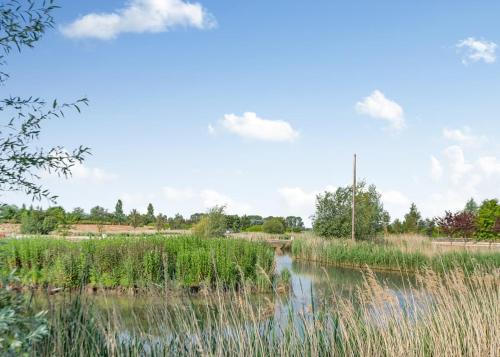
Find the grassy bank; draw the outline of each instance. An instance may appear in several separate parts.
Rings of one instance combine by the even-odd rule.
[[[76,288],[82,285],[88,285],[106,288],[191,287],[196,286],[214,287],[218,285],[229,288],[235,288],[247,283],[254,285],[265,285],[266,279],[265,274],[272,275],[274,251],[262,243],[230,239],[202,239],[191,236],[174,237],[166,238],[162,236],[144,236],[140,237],[119,237],[74,241],[37,237],[14,240],[6,240],[0,247],[0,251],[6,259],[6,265],[3,273],[15,268],[23,284],[30,285]]]
[[[471,272],[478,268],[489,269],[500,268],[500,252],[486,252],[454,251],[428,254],[427,250],[409,249],[404,249],[399,245],[388,242],[383,243],[363,242],[353,242],[346,240],[327,240],[309,237],[294,240],[292,246],[292,255],[298,259],[340,266],[363,267],[367,266],[374,269],[399,270],[413,272],[421,269],[428,268],[440,272],[452,270],[457,268]]]
[[[313,307],[309,306],[289,319],[277,318],[266,312],[266,307],[250,304],[246,296],[236,295],[231,303],[223,302],[215,297],[207,301],[204,320],[188,303],[174,311],[165,310],[151,310],[140,317],[148,322],[133,329],[123,326],[118,311],[96,312],[87,302],[76,299],[57,307],[49,313],[50,335],[34,345],[33,354],[39,356],[65,355],[136,356],[140,355],[219,356],[225,355],[270,356],[495,356],[500,348],[500,282],[498,274],[477,272],[472,277],[458,271],[441,275],[430,272],[417,276],[418,286],[410,287],[402,294],[387,288],[370,274],[366,275],[366,282],[354,301],[347,299],[328,300]]]

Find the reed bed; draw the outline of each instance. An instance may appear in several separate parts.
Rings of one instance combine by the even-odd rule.
[[[347,240],[327,240],[319,238],[298,238],[292,242],[292,255],[299,260],[304,260],[339,266],[362,267],[368,266],[373,269],[379,269],[412,272],[426,268],[441,272],[452,270],[457,268],[471,272],[478,268],[483,269],[490,269],[500,268],[500,252],[487,252],[453,251],[429,254],[425,249],[405,249],[400,246],[386,242],[379,243],[366,241],[354,242]]]
[[[246,294],[235,293],[230,303],[218,296],[207,299],[203,318],[192,305],[179,306],[175,309],[152,310],[143,317],[148,322],[133,328],[123,325],[119,311],[111,309],[104,313],[97,311],[81,297],[72,298],[50,311],[50,336],[34,346],[32,354],[38,356],[69,355],[104,356],[165,356],[169,355],[186,356],[375,356],[497,356],[500,349],[500,281],[498,271],[488,272],[476,271],[472,276],[459,270],[438,275],[430,269],[417,273],[416,285],[410,286],[402,293],[391,290],[369,272],[365,276],[365,283],[351,299],[336,298],[334,293],[323,301],[296,311],[292,305],[277,300],[255,306]],[[281,308],[281,313],[273,313],[277,307]]]
[[[38,237],[8,240],[0,248],[6,261],[4,274],[14,268],[23,285],[75,288],[82,286],[109,288],[202,287],[211,288],[219,284],[223,287],[233,289],[245,284],[266,284],[266,274],[272,275],[274,267],[274,251],[263,243],[229,239],[203,239],[192,236],[167,237],[165,236],[117,237],[76,241]]]

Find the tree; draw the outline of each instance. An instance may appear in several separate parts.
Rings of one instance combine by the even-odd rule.
[[[21,219],[21,225],[20,229],[22,234],[48,234],[56,229],[59,223],[56,217],[48,215],[43,210],[39,209],[31,209],[24,213]]]
[[[186,222],[184,218],[181,214],[177,213],[174,217],[170,217],[168,220],[169,225],[171,229],[181,229],[186,228]]]
[[[241,224],[240,217],[237,215],[226,215],[226,226],[227,230],[229,230],[233,232],[240,232],[241,228]]]
[[[226,215],[224,214],[225,206],[215,206],[208,211],[206,215],[202,217],[200,221],[193,227],[193,231],[195,235],[202,237],[208,238],[213,237],[220,237],[224,235],[226,231]]]
[[[476,218],[474,214],[469,212],[463,211],[455,213],[450,212],[446,211],[443,217],[438,218],[438,225],[442,233],[443,233],[449,237],[471,238],[476,230]]]
[[[285,218],[286,226],[286,228],[294,232],[300,232],[304,230],[304,225],[303,221],[301,217],[289,216]]]
[[[118,200],[115,206],[114,217],[117,223],[121,224],[126,221],[126,217],[123,210],[123,204],[121,199],[118,199]]]
[[[69,219],[70,221],[75,223],[80,221],[86,218],[86,215],[84,209],[79,207],[75,207],[71,213],[69,213]]]
[[[351,216],[352,186],[339,187],[335,192],[326,192],[317,196],[316,211],[313,217],[313,228],[316,233],[321,236],[328,237],[345,238],[350,237],[352,223]],[[385,224],[389,217],[387,212],[383,208],[380,196],[374,185],[366,186],[366,182],[360,182],[357,187],[355,200],[356,202],[356,239],[368,239],[383,232]]]
[[[477,220],[477,232],[475,233],[475,237],[480,240],[488,240],[492,239],[495,240],[500,239],[500,206],[497,199],[492,199],[483,201],[478,211]]]
[[[92,208],[91,208],[90,212],[89,219],[96,222],[102,223],[106,221],[108,216],[108,211],[104,208],[100,206],[96,206]]]
[[[266,219],[262,227],[263,232],[274,234],[283,234],[285,231],[285,226],[282,219],[273,217],[273,218]]]
[[[168,223],[167,216],[164,215],[160,213],[161,214],[158,214],[155,220],[155,227],[158,233],[166,229],[168,225]]]
[[[144,218],[144,224],[148,225],[149,224],[154,222],[155,220],[154,208],[152,204],[150,202],[147,207],[147,212]]]
[[[417,233],[419,230],[420,225],[421,227],[421,215],[417,208],[416,204],[412,202],[409,212],[404,216],[403,227],[403,231],[406,233]]]
[[[133,209],[130,213],[128,219],[130,223],[130,224],[134,229],[141,225],[142,221],[140,213],[135,209]]]
[[[43,123],[51,119],[63,117],[68,109],[72,108],[80,112],[80,106],[89,103],[85,97],[73,103],[60,104],[57,100],[48,102],[36,96],[23,97],[17,96],[10,96],[0,100],[0,110],[3,114],[4,120],[1,127],[0,136],[0,191],[22,191],[36,199],[47,198],[54,202],[57,196],[52,195],[49,190],[41,185],[39,181],[41,172],[45,171],[65,177],[71,176],[71,168],[77,163],[81,163],[89,152],[89,148],[81,146],[71,151],[59,146],[44,148],[37,145]],[[0,6],[0,66],[6,65],[5,59],[14,48],[20,52],[24,49],[33,47],[48,29],[52,28],[54,24],[52,13],[56,7],[52,1],[42,1],[32,0],[23,5],[14,0],[2,2]],[[0,84],[4,85],[9,76],[5,71],[0,71]]]
[[[478,205],[472,197],[466,204],[464,210],[464,212],[471,213],[471,214],[476,215],[478,212],[479,207]]]

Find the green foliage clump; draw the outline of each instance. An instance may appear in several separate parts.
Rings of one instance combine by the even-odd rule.
[[[206,215],[202,216],[198,223],[194,226],[193,231],[196,236],[208,238],[213,237],[221,237],[225,235],[226,229],[227,224],[226,219],[224,212],[225,206],[216,206],[208,211]]]
[[[338,188],[335,192],[326,192],[317,196],[316,212],[313,218],[313,229],[319,235],[325,237],[345,238],[351,236],[352,218],[352,186]],[[365,182],[361,182],[356,189],[356,219],[355,223],[356,233],[356,239],[369,239],[383,232],[385,227],[389,221],[389,215],[383,208],[380,196],[374,185],[366,186]]]
[[[58,227],[58,224],[64,222],[58,220],[57,216],[50,215],[47,210],[46,212],[39,210],[31,210],[24,213],[21,219],[21,233],[26,234],[48,234],[53,231]]]
[[[245,232],[250,232],[255,233],[264,231],[263,230],[263,225],[254,225],[247,227],[245,230]]]
[[[481,205],[478,210],[477,221],[477,229],[475,234],[475,238],[479,240],[493,240],[500,239],[500,206],[497,199],[493,199],[491,200],[485,200]]]
[[[256,281],[259,267],[272,276],[274,251],[264,243],[222,238],[204,239],[193,236],[180,236],[167,239],[163,236],[117,237],[104,239],[91,239],[77,242],[44,238],[27,238],[20,240],[7,240],[0,250],[4,252],[6,264],[5,271],[16,269],[23,284],[32,284],[40,286],[56,286],[74,288],[89,284],[97,287],[112,288],[147,288],[166,285],[187,287],[204,285],[208,287],[220,286],[233,288],[238,287],[245,281]]]
[[[414,272],[421,269],[431,269],[439,272],[460,269],[464,271],[473,272],[476,268],[495,269],[500,267],[500,253],[494,252],[490,253],[482,252],[451,252],[430,256],[417,252],[403,251],[393,246],[371,242],[332,241],[310,242],[305,239],[295,239],[292,244],[292,253],[296,258],[320,262],[333,265],[361,267],[368,266],[372,268],[407,271]]]
[[[277,234],[283,234],[285,231],[285,227],[281,220],[278,218],[271,218],[266,220],[262,226],[262,230],[266,233]]]

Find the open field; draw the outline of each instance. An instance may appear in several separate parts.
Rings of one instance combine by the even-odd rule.
[[[94,224],[73,224],[68,233],[71,235],[76,236],[90,234],[153,234],[157,233],[156,229],[150,226],[146,226],[134,228],[129,225],[125,225],[105,224],[101,226]],[[20,224],[1,223],[0,226],[0,233],[5,235],[20,234]],[[185,234],[189,233],[189,230],[168,230],[163,233],[172,234]]]

